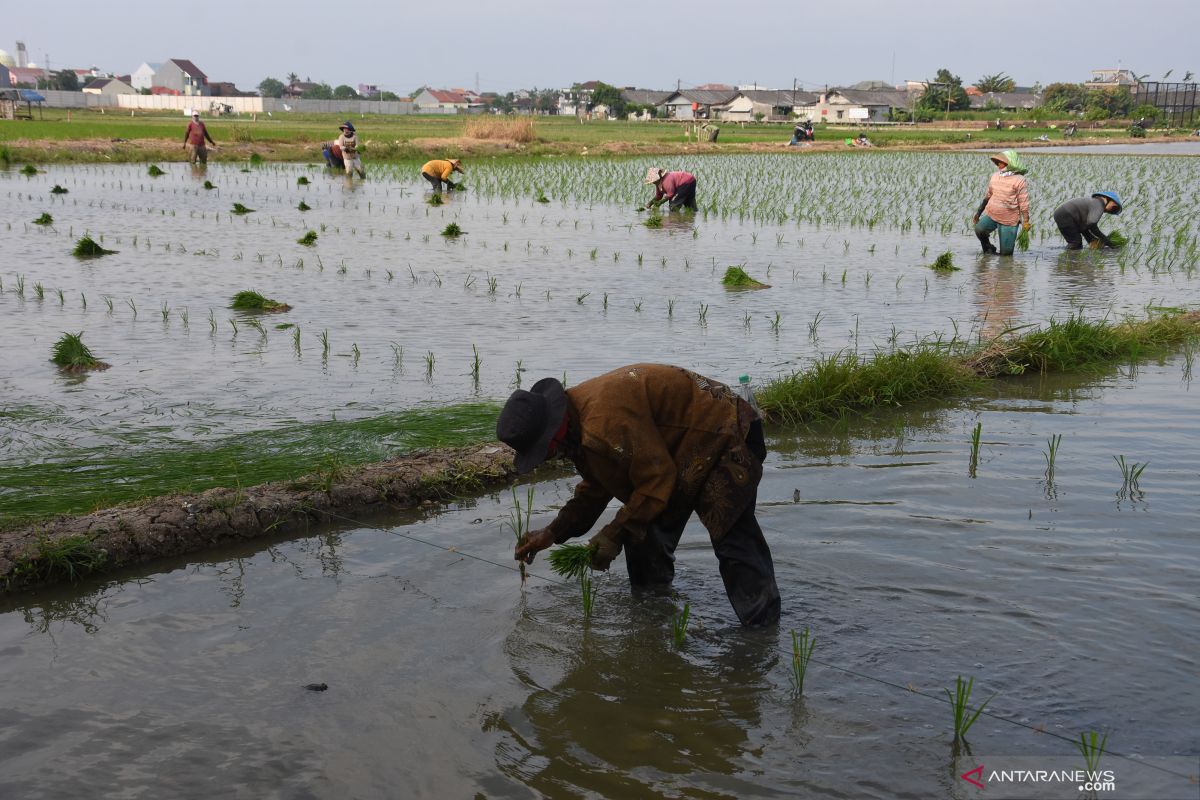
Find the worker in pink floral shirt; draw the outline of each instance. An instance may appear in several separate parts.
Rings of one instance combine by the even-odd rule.
[[[667,172],[660,168],[650,168],[645,179],[645,183],[654,185],[656,189],[655,197],[645,205],[647,209],[659,206],[664,202],[669,202],[669,210],[674,211],[684,207],[696,212],[696,177],[690,173],[683,171]]]

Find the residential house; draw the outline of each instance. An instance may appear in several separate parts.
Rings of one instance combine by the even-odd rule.
[[[654,116],[665,116],[666,112],[665,102],[673,93],[668,91],[648,90],[628,87],[620,90],[620,96],[628,105],[654,109]],[[638,118],[645,119],[652,116],[642,111]]]
[[[252,92],[246,92],[238,89],[233,82],[215,81],[209,82],[210,96],[217,97],[240,97],[257,96]]]
[[[449,112],[466,113],[472,105],[469,97],[461,91],[426,88],[413,99],[419,112],[430,113],[445,113]]]
[[[301,98],[306,92],[321,85],[317,82],[305,81],[297,81],[286,86],[282,94],[283,98],[297,99]]]
[[[131,77],[130,84],[140,92],[151,90],[154,85],[153,80],[154,76],[162,67],[162,62],[143,62],[140,66],[131,73]]]
[[[748,89],[738,91],[732,100],[716,109],[720,119],[735,121],[754,121],[758,119],[786,119],[797,113],[797,109],[809,106],[816,102],[817,95],[809,92],[784,90]]]
[[[888,121],[892,109],[907,109],[912,107],[909,92],[891,89],[866,90],[834,88],[820,93],[816,102],[811,108],[809,119],[831,123],[867,123]]]
[[[118,78],[94,78],[81,89],[85,93],[106,96],[113,96],[125,94],[138,94],[137,90],[130,84]]]
[[[992,109],[1010,112],[1029,110],[1035,109],[1041,105],[1041,98],[1037,94],[1021,92],[986,92],[988,93],[968,94],[971,110],[985,110]]]
[[[1092,79],[1084,83],[1085,89],[1102,89],[1123,88],[1134,92],[1139,82],[1133,71],[1127,69],[1098,69],[1092,71]]]
[[[569,88],[561,90],[559,94],[557,113],[561,115],[569,115],[578,116],[586,114],[595,110],[591,98],[593,93],[601,82],[596,80],[591,80],[582,83],[578,83]]]
[[[359,96],[363,98],[371,98],[379,94],[380,88],[376,85],[359,83],[356,90]]]
[[[152,92],[156,89],[168,90],[160,93],[188,96],[210,96],[211,92],[206,75],[190,61],[185,59],[168,59],[154,75],[152,83]]]
[[[731,102],[738,93],[736,89],[721,90],[688,89],[673,92],[664,103],[669,118],[680,119],[715,119],[714,107],[722,106]]]
[[[16,87],[22,87],[37,88],[38,82],[45,79],[47,77],[45,69],[37,67],[8,67],[11,84]]]

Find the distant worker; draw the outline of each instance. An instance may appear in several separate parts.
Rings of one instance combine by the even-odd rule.
[[[765,626],[778,622],[781,603],[770,550],[754,513],[766,450],[761,421],[755,407],[726,386],[680,367],[657,364],[634,364],[585,381],[567,390],[556,378],[541,379],[528,390],[516,390],[507,401],[497,421],[497,437],[515,450],[514,468],[524,474],[551,457],[571,460],[582,479],[549,526],[531,532],[513,556],[530,564],[537,552],[587,533],[615,497],[625,504],[593,538],[592,569],[606,570],[623,549],[629,578],[634,589],[662,591],[672,583],[676,550],[689,518],[695,512],[707,529],[729,601],[743,626]]]
[[[454,172],[465,175],[459,159],[437,159],[426,162],[421,169],[421,176],[430,183],[434,192],[441,192],[443,182],[450,191],[456,189],[460,186],[449,180]]]
[[[1014,149],[989,157],[996,166],[996,171],[990,178],[985,196],[974,216],[975,232],[985,253],[1013,254],[1020,226],[1028,230],[1030,226],[1029,200],[1025,176],[1027,169]],[[998,230],[999,249],[991,243],[990,234]]]
[[[813,127],[810,120],[802,120],[795,125],[789,146],[796,146],[805,141],[814,141]]]
[[[205,125],[200,119],[200,111],[193,111],[185,133],[184,146],[188,153],[190,162],[194,164],[198,163],[207,165],[207,152],[206,141],[216,150],[217,146],[209,134]]]
[[[860,147],[871,147],[874,145],[869,140],[864,132],[860,132],[854,141],[854,145]]]
[[[667,172],[660,168],[651,167],[646,174],[645,183],[655,185],[656,193],[654,198],[645,205],[646,209],[657,207],[664,202],[669,202],[669,210],[676,211],[684,207],[697,212],[696,193],[696,177],[690,173],[683,171]]]
[[[351,176],[356,171],[360,178],[365,178],[365,172],[358,154],[358,142],[355,128],[349,120],[340,125],[340,134],[333,144],[340,150],[345,170],[347,176]]]
[[[1072,250],[1082,249],[1082,240],[1086,239],[1091,247],[1117,247],[1114,243],[1099,230],[1098,223],[1105,213],[1119,216],[1123,209],[1123,205],[1118,195],[1114,192],[1105,191],[1095,193],[1088,197],[1074,199],[1061,204],[1053,213],[1053,218],[1067,244],[1067,249]]]
[[[322,148],[322,154],[327,166],[331,168],[344,169],[344,162],[342,158],[340,147],[335,143],[331,143],[325,142]]]

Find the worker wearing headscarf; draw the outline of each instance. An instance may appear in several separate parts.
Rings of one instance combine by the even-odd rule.
[[[1012,255],[1016,242],[1019,226],[1023,225],[1027,231],[1030,226],[1029,200],[1025,177],[1026,169],[1015,150],[1008,150],[990,157],[996,168],[989,181],[985,197],[974,216],[975,232],[980,241],[984,253],[997,253],[1004,255]],[[998,230],[999,249],[991,243],[990,234]]]

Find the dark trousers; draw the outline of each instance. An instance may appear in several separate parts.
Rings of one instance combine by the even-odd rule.
[[[1089,243],[1095,238],[1090,232],[1085,229],[1081,229],[1075,221],[1068,217],[1062,217],[1055,215],[1054,220],[1059,229],[1061,234],[1067,242],[1067,249],[1072,250],[1082,249],[1082,242],[1085,237]]]
[[[422,172],[422,177],[430,183],[434,191],[440,193],[442,189],[443,181],[439,178],[427,173]],[[447,180],[445,182],[447,186],[452,187],[454,184]]]
[[[771,554],[755,515],[755,505],[753,501],[714,547],[727,596],[740,622],[748,627],[775,624],[780,617],[781,601],[775,578]],[[631,585],[636,588],[661,588],[670,584],[674,576],[674,553],[691,512],[681,516],[667,517],[650,526],[641,542],[627,541],[623,547]],[[760,424],[755,422],[748,440],[756,455],[765,455]],[[757,435],[757,442],[750,441]]]
[[[693,211],[698,210],[696,199],[696,185],[694,181],[678,188],[674,196],[669,200],[669,210],[676,211],[684,207],[688,208]]]

